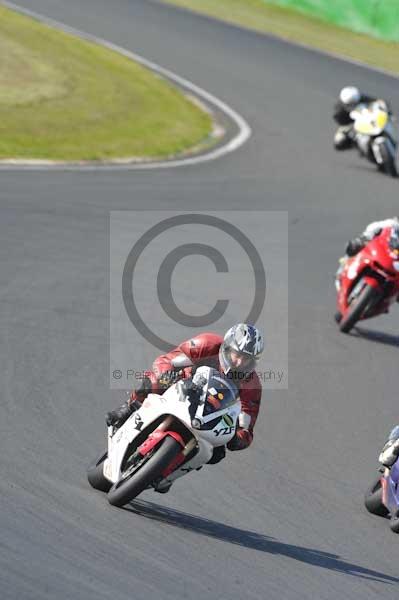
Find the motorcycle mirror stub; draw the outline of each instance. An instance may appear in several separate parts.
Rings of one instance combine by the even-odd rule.
[[[176,383],[176,387],[178,391],[178,400],[181,402],[185,402],[186,400],[186,389],[185,382],[184,380],[180,380]]]

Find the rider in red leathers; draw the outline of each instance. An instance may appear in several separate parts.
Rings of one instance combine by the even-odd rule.
[[[235,436],[226,446],[231,451],[246,449],[251,443],[253,438],[253,430],[259,411],[262,389],[255,367],[264,347],[262,334],[256,327],[240,323],[229,329],[223,338],[215,333],[202,333],[182,343],[178,347],[166,354],[160,356],[154,361],[152,370],[145,372],[140,386],[131,393],[129,399],[120,408],[108,413],[106,420],[108,426],[120,427],[134,411],[138,409],[149,393],[161,394],[178,379],[191,377],[196,368],[204,365],[213,367],[233,379],[240,391],[241,411]],[[217,451],[209,462],[213,464],[224,458],[225,452],[224,445],[215,449]]]
[[[358,254],[371,240],[380,235],[383,231],[390,230],[390,235],[387,247],[387,252],[394,253],[399,257],[399,217],[393,217],[387,219],[370,223],[366,228],[361,235],[352,239],[347,243],[345,256],[341,257],[339,260],[339,267],[336,273],[335,280],[335,284],[337,291],[340,289],[340,276],[346,265],[348,259]],[[343,317],[340,312],[335,312],[335,320],[339,323]],[[399,295],[397,300],[399,303]]]
[[[390,234],[389,249],[395,252],[399,250],[399,217],[394,217],[370,223],[366,228],[361,235],[352,239],[348,242],[345,250],[346,254],[339,260],[340,265],[336,274],[336,283],[349,257],[352,257],[359,253],[366,245],[369,242],[379,235],[388,228],[391,229]]]
[[[367,243],[379,235],[388,228],[391,228],[391,232],[389,245],[391,250],[399,250],[399,220],[397,216],[383,220],[370,223],[361,235],[349,241],[346,248],[346,255],[350,257],[355,255],[364,248]]]

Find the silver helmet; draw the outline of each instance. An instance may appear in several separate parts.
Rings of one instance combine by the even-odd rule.
[[[264,343],[262,333],[255,327],[244,323],[240,323],[230,328],[225,334],[223,343],[221,344],[219,352],[219,359],[222,369],[225,374],[234,373],[240,373],[246,376],[250,375],[255,369],[257,360],[260,358],[264,348]]]
[[[350,107],[354,107],[355,105],[359,104],[361,96],[360,92],[358,88],[353,86],[348,86],[341,89],[340,95],[340,101],[345,105]]]

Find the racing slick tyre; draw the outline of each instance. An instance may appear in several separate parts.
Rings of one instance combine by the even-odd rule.
[[[367,490],[364,497],[364,503],[367,510],[371,513],[379,516],[386,517],[389,511],[385,506],[382,501],[382,490],[381,477],[379,477],[374,480],[372,484]]]
[[[342,318],[339,324],[340,331],[344,333],[349,333],[350,331],[361,317],[365,311],[372,303],[378,294],[378,291],[373,287],[367,284],[366,284],[360,293],[352,302],[348,311],[347,315]]]
[[[394,178],[398,176],[394,158],[389,151],[385,144],[382,144],[380,149],[383,160],[384,169],[387,174]]]
[[[391,517],[390,526],[391,530],[395,533],[399,533],[399,511],[395,511],[397,512]]]
[[[113,484],[105,478],[103,474],[103,468],[104,462],[107,457],[107,452],[100,454],[97,460],[92,463],[89,467],[87,471],[87,477],[89,482],[92,487],[96,489],[107,493]]]
[[[119,507],[123,506],[133,499],[154,482],[179,454],[182,449],[181,445],[171,436],[166,436],[160,444],[147,453],[144,457],[140,457],[122,473],[121,477],[110,489],[107,497],[110,504]]]

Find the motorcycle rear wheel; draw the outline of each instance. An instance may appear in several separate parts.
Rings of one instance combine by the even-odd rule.
[[[374,287],[366,284],[358,296],[353,301],[346,316],[342,318],[339,324],[340,331],[344,333],[349,333],[350,331],[361,317],[378,293]]]
[[[364,503],[367,510],[371,513],[379,516],[386,517],[389,512],[385,506],[382,501],[382,490],[381,477],[376,478],[367,490],[364,497]]]
[[[160,445],[143,457],[139,462],[140,467],[136,470],[133,465],[132,473],[127,475],[122,474],[121,478],[112,486],[108,493],[107,497],[110,504],[114,506],[121,507],[131,501],[156,480],[182,450],[181,446],[175,439],[170,436],[166,436],[162,441]]]

